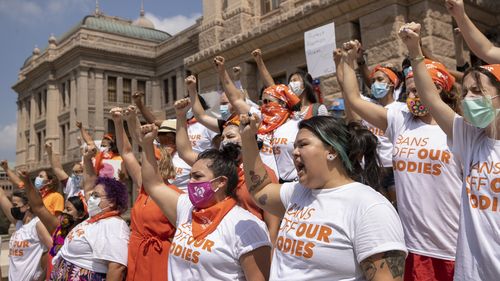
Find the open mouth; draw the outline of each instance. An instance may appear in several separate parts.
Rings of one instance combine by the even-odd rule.
[[[299,176],[303,175],[306,171],[305,166],[303,163],[295,161],[295,166],[297,171],[297,175]]]

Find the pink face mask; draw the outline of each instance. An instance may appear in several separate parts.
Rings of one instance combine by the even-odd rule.
[[[188,195],[191,202],[196,208],[201,208],[206,206],[208,202],[210,202],[213,198],[218,189],[214,191],[212,188],[212,181],[216,179],[212,179],[211,181],[190,183],[187,184],[188,191]]]

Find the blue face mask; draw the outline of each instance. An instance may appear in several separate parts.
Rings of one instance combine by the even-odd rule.
[[[497,97],[483,96],[475,98],[463,98],[462,105],[465,119],[471,124],[477,127],[482,128],[486,128],[495,118],[499,110],[495,109],[493,105],[491,100]]]
[[[40,190],[43,186],[44,179],[40,177],[36,177],[34,183],[36,189]]]
[[[386,96],[388,92],[390,87],[387,83],[375,82],[371,85],[371,93],[376,99],[380,99]]]
[[[192,111],[192,109],[189,109],[186,114],[186,116],[187,120],[188,120],[194,117],[194,115]]]
[[[229,108],[229,105],[227,104],[223,105],[220,105],[220,110],[221,118],[226,121],[228,120],[231,115]]]
[[[79,175],[77,175],[73,174],[71,177],[73,183],[75,187],[81,188],[81,184],[83,176]]]

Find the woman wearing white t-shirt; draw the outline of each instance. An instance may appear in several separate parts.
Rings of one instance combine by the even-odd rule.
[[[211,149],[200,153],[191,170],[191,177],[188,187],[188,195],[182,195],[167,189],[159,176],[153,149],[153,140],[156,136],[157,127],[153,125],[144,125],[143,130],[143,138],[141,143],[143,150],[143,157],[142,172],[144,188],[161,209],[170,222],[175,222],[177,229],[170,249],[168,269],[170,281],[181,280],[267,280],[269,272],[270,254],[270,245],[269,236],[265,224],[249,212],[236,205],[235,192],[238,181],[237,167],[236,162],[237,150],[233,144],[225,145],[222,151]]]
[[[410,254],[406,260],[405,280],[427,280],[431,275],[436,280],[448,281],[452,278],[458,231],[460,190],[462,183],[460,164],[449,148],[447,136],[428,112],[428,108],[420,102],[419,95],[423,89],[416,89],[412,71],[406,77],[407,103],[408,111],[398,108],[383,108],[360,98],[354,66],[360,42],[351,41],[344,44],[344,52],[341,61],[344,77],[341,83],[344,96],[351,108],[365,120],[384,131],[393,144],[393,164],[398,210],[404,229],[406,245]],[[459,97],[453,89],[454,79],[441,63],[426,60],[426,65],[440,91],[439,95],[453,110],[459,111]]]
[[[461,213],[454,278],[455,281],[482,280],[498,280],[500,273],[500,217],[498,213],[498,203],[500,191],[498,187],[498,176],[500,164],[500,122],[498,117],[500,89],[500,64],[488,65],[471,68],[464,73],[462,85],[463,93],[463,99],[462,104],[464,117],[459,116],[437,97],[437,90],[428,75],[422,62],[414,59],[411,64],[415,73],[415,85],[425,93],[421,95],[422,101],[430,107],[430,112],[434,117],[439,125],[452,140],[454,153],[461,158],[463,166],[463,185],[461,201]],[[414,23],[410,23],[403,26],[399,34],[408,48],[410,57],[417,58],[422,55],[419,43],[421,25]]]
[[[364,158],[366,166],[379,171],[377,164],[371,165],[377,159],[376,150],[364,151],[353,138],[362,135],[356,130],[363,130],[368,132],[366,141],[372,142],[371,147],[376,147],[376,140],[366,129],[358,127],[348,127],[342,120],[327,116],[317,116],[300,122],[293,153],[295,166],[298,172],[299,182],[280,184],[272,184],[266,173],[259,156],[254,136],[258,126],[258,117],[241,116],[242,127],[243,157],[247,187],[260,207],[278,216],[283,216],[273,257],[270,280],[377,280],[402,280],[406,251],[401,224],[395,210],[388,200],[370,187],[359,182],[363,180],[369,183],[377,181],[377,172],[359,169],[361,159]]]
[[[12,202],[6,196],[3,189],[0,189],[0,206],[3,212],[10,221],[16,226],[16,231],[12,234],[9,244],[9,280],[44,280],[44,276],[45,264],[41,264],[42,254],[48,250],[52,245],[52,240],[49,233],[37,217],[34,216],[28,203],[28,199],[23,189],[13,191]]]
[[[91,157],[95,155],[96,147],[91,147],[84,153],[84,190],[87,203],[89,218],[74,227],[66,237],[63,245],[53,260],[54,267],[49,280],[123,280],[126,274],[127,268],[128,241],[130,233],[128,224],[119,216],[128,209],[128,190],[122,183],[112,178],[96,177],[93,167]]]

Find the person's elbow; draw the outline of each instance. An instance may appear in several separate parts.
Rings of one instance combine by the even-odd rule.
[[[108,269],[107,280],[112,281],[119,281],[124,280],[126,275],[127,269],[128,268],[124,265],[113,262],[110,262],[108,266]]]

